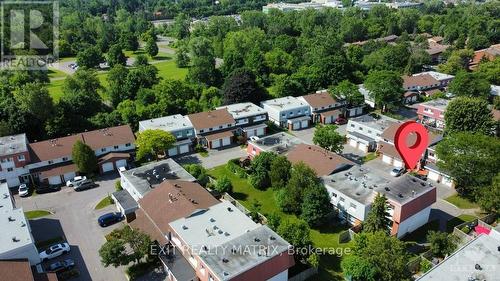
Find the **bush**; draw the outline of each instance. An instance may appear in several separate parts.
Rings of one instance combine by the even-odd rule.
[[[118,179],[115,183],[115,189],[116,191],[120,191],[124,189],[122,187],[121,185],[121,181],[119,180]]]
[[[226,193],[224,192],[231,193],[232,191],[232,182],[225,176],[224,176],[217,180],[217,181],[215,185],[215,190],[216,190],[221,193]]]
[[[267,224],[273,231],[277,231],[278,228],[280,224],[281,218],[276,212],[275,212],[268,215],[267,216]]]
[[[307,259],[307,262],[313,267],[317,269],[319,267],[319,263],[320,261],[319,257],[317,253],[313,252]]]
[[[231,161],[230,159],[226,165],[226,168],[230,171],[235,174],[240,178],[247,178],[248,176],[248,175],[244,168],[242,168],[239,164],[239,159],[232,159]]]
[[[147,273],[150,269],[152,267],[156,265],[156,263],[141,263],[134,264],[126,269],[126,273],[129,277],[130,280],[134,280],[143,275]]]
[[[198,153],[206,152],[205,146],[204,148],[203,145],[199,144],[198,144],[195,146],[195,152]]]
[[[432,268],[432,264],[426,259],[422,259],[420,263],[420,271],[424,273],[426,273],[428,271]]]
[[[464,225],[466,226],[462,227],[462,229],[460,229],[461,231],[467,234],[469,234],[471,230],[471,229],[468,225]]]

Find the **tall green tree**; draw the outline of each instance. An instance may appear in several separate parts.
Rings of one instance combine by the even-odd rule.
[[[448,59],[445,63],[438,65],[438,71],[453,75],[455,75],[461,71],[467,71],[468,65],[474,54],[473,50],[465,49],[457,50],[452,52]]]
[[[315,132],[314,130],[313,143],[330,151],[337,153],[341,153],[343,149],[343,145],[345,141],[345,137],[341,135],[337,132],[337,126],[329,124],[330,125],[317,125]]]
[[[446,127],[445,130],[448,133],[462,132],[481,133],[487,135],[492,134],[493,122],[493,117],[491,111],[488,106],[488,102],[486,100],[479,98],[459,97],[452,100],[447,107],[445,118]]]
[[[476,134],[465,132],[459,132],[448,136],[437,145],[436,151],[438,159],[438,166],[451,176],[456,182],[456,190],[462,195],[471,196],[477,187],[489,185],[493,177],[497,174],[500,169],[500,141],[498,138],[486,136],[481,134]]]
[[[401,77],[398,73],[390,71],[373,71],[368,74],[365,84],[366,89],[370,91],[370,96],[374,99],[376,106],[384,111],[395,108],[400,104],[403,96],[403,81]]]
[[[106,242],[99,250],[99,254],[101,258],[101,263],[106,267],[111,265],[115,267],[115,268],[123,265],[127,265],[130,261],[125,246],[126,246],[124,240],[113,239]]]
[[[271,182],[271,186],[276,189],[285,188],[291,173],[292,166],[289,160],[284,156],[277,156],[271,162],[269,174]]]
[[[155,42],[153,38],[149,38],[147,42],[146,43],[145,49],[148,54],[152,57],[154,57],[158,54],[159,50],[157,43]]]
[[[310,235],[310,229],[308,225],[305,221],[301,220],[286,220],[282,221],[277,230],[278,235],[279,235],[293,246],[295,250],[296,255],[295,256],[297,260],[308,257],[308,255],[302,255],[303,251],[300,249],[308,249],[308,247],[312,246],[312,241]]]
[[[176,140],[174,136],[170,133],[159,129],[153,130],[145,130],[139,133],[136,141],[137,151],[136,155],[138,159],[143,159],[147,155],[153,154],[157,158],[159,154],[164,153],[169,149],[172,148]]]
[[[73,146],[72,153],[72,158],[77,167],[79,172],[86,174],[91,174],[95,172],[98,168],[98,161],[94,151],[87,145],[82,142],[83,141],[78,140]]]
[[[341,262],[341,267],[343,272],[346,277],[353,281],[374,281],[377,274],[377,269],[367,260],[362,257],[357,256],[353,255],[350,255],[343,258]]]
[[[254,74],[248,69],[241,68],[234,70],[226,80],[222,88],[223,96],[224,100],[224,104],[231,104],[245,102],[250,102],[258,104],[266,97],[265,89],[256,82],[256,78]]]
[[[115,44],[110,47],[107,54],[106,55],[106,59],[108,64],[111,68],[115,66],[116,65],[126,65],[126,64],[127,59],[123,51],[121,44]]]
[[[337,85],[331,88],[329,91],[334,98],[340,100],[345,99],[347,103],[351,106],[359,106],[364,104],[364,96],[361,94],[357,85],[347,80],[344,80]]]
[[[304,200],[301,207],[301,218],[305,220],[311,227],[318,227],[323,225],[327,222],[329,214],[331,213],[331,208],[330,197],[325,187],[321,185],[316,185],[305,192]]]
[[[491,213],[500,213],[500,171],[492,180],[491,186],[485,186],[479,187],[476,191],[475,195],[475,199],[481,207],[484,210]]]
[[[14,97],[19,106],[21,110],[29,113],[35,118],[41,120],[42,122],[48,119],[54,111],[54,106],[52,98],[49,93],[46,87],[39,83],[28,83],[21,86],[14,91]]]
[[[370,210],[365,221],[363,223],[363,231],[372,233],[375,232],[380,231],[384,233],[389,234],[391,224],[391,220],[388,209],[388,205],[387,200],[385,196],[378,193],[375,198]]]
[[[459,71],[449,86],[449,91],[457,96],[480,97],[484,98],[488,98],[490,94],[490,85],[486,79],[482,76],[475,73],[471,73],[463,71]]]
[[[269,173],[272,161],[276,158],[276,154],[272,152],[262,152],[254,158],[251,163],[250,168],[250,174],[248,178],[249,183],[254,187],[261,190],[265,189],[269,187],[271,183]]]
[[[180,68],[185,68],[189,66],[190,60],[189,55],[189,51],[188,47],[185,44],[181,44],[176,51],[176,59],[175,57],[176,65]]]
[[[435,257],[443,258],[448,255],[454,252],[457,246],[455,236],[444,232],[433,231],[429,231],[426,236],[428,241],[430,244],[430,250]]]
[[[94,46],[83,49],[85,50],[83,50],[77,53],[76,63],[77,63],[79,67],[92,68],[94,68],[98,66],[103,60],[103,56],[101,51],[98,47]]]

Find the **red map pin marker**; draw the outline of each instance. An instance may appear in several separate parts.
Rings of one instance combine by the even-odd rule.
[[[400,155],[403,159],[405,163],[406,168],[414,169],[421,158],[423,153],[428,146],[429,139],[427,130],[424,126],[414,121],[408,121],[400,125],[396,132],[395,137],[395,146]]]

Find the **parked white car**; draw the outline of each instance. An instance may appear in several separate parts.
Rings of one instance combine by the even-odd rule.
[[[87,179],[86,176],[77,176],[72,179],[67,181],[66,184],[67,187],[73,187],[77,185],[78,183],[82,182]]]
[[[18,189],[18,193],[20,197],[28,196],[29,194],[29,189],[27,185],[25,184],[21,184]]]
[[[43,261],[41,262],[46,261],[70,252],[70,247],[68,243],[59,243],[61,244],[56,244],[51,246],[46,250],[40,253],[39,252],[40,259]]]

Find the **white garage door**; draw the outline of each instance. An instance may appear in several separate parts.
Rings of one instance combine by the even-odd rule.
[[[392,164],[392,158],[388,156],[384,155],[383,155],[382,159],[384,163],[391,164]]]
[[[438,181],[439,175],[439,174],[432,171],[429,171],[428,176],[429,179],[434,181]]]
[[[173,156],[177,155],[177,147],[173,147],[175,148],[172,148],[168,150],[168,154],[169,156]]]
[[[219,139],[217,140],[211,141],[212,145],[211,147],[214,148],[219,148],[220,146],[220,141]]]
[[[250,137],[255,135],[255,130],[251,129],[253,130],[249,130],[246,132],[247,138],[251,138]]]
[[[76,176],[75,172],[69,172],[71,173],[64,174],[64,180],[67,181],[72,179]]]
[[[257,136],[261,136],[265,135],[265,128],[261,128],[257,129]]]
[[[181,145],[179,148],[181,154],[188,153],[189,151],[189,144],[184,144],[186,145]]]
[[[309,125],[309,121],[307,120],[303,120],[305,121],[301,121],[301,128],[307,128]]]
[[[61,178],[59,175],[57,176],[53,176],[48,178],[48,181],[50,185],[58,185],[62,183]]]
[[[230,137],[226,137],[228,138],[224,138],[222,141],[222,145],[225,146],[229,145],[231,144],[231,140]]]
[[[358,144],[356,140],[352,139],[349,139],[349,145],[351,145],[351,146],[356,148]]]
[[[102,169],[103,173],[109,172],[114,170],[114,166],[112,162],[108,162],[110,163],[105,163],[102,165]]]
[[[300,129],[300,122],[294,122],[292,128],[293,130],[297,130]]]
[[[333,116],[329,116],[325,117],[325,124],[331,124],[333,121]]]
[[[403,167],[403,165],[402,161],[394,159],[393,166],[398,167]]]
[[[368,150],[368,146],[366,145],[367,144],[359,143],[359,147],[358,148],[363,151],[367,152]]]
[[[117,168],[126,167],[127,165],[127,160],[125,159],[121,159],[123,160],[119,160],[115,162],[115,164]]]

